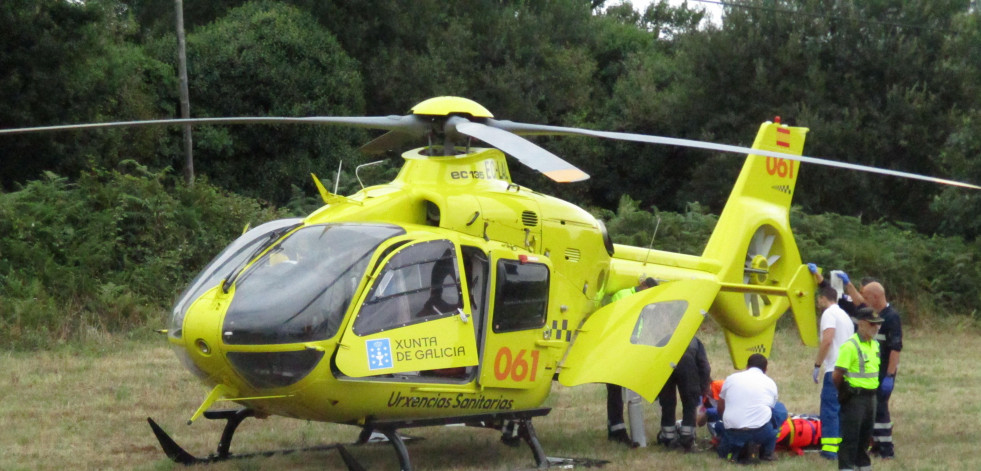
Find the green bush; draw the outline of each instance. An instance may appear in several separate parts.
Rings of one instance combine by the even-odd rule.
[[[602,209],[592,210],[595,216],[605,221],[609,232],[615,243],[644,247],[651,247],[655,249],[690,254],[700,254],[704,247],[719,217],[708,213],[706,208],[697,203],[688,203],[685,213],[675,213],[652,208],[653,212],[649,212],[640,208],[639,203],[625,194],[620,200],[616,213]]]
[[[282,216],[278,211],[263,207],[254,200],[225,193],[203,181],[188,189],[166,171],[154,173],[132,162],[124,162],[121,170],[97,170],[84,173],[76,184],[49,172],[44,180],[30,182],[17,191],[0,195],[0,344],[29,349],[81,338],[88,329],[116,332],[143,326],[158,328],[165,326],[165,313],[184,285],[248,223],[256,223]]]
[[[803,258],[829,269],[844,269],[855,279],[868,275],[881,281],[886,288],[888,298],[895,303],[911,322],[929,322],[934,316],[967,315],[978,320],[981,297],[976,287],[981,281],[981,267],[978,256],[980,246],[977,241],[969,243],[958,237],[929,236],[916,232],[908,225],[879,221],[864,223],[857,218],[833,214],[807,215],[795,209],[790,217]]]

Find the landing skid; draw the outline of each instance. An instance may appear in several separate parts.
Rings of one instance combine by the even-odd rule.
[[[174,462],[185,465],[201,464],[236,459],[244,459],[256,457],[268,457],[278,455],[284,455],[296,452],[327,451],[337,449],[349,471],[364,471],[364,469],[350,453],[346,450],[342,444],[325,445],[292,449],[275,450],[242,454],[232,454],[228,451],[231,437],[241,418],[236,423],[233,418],[227,422],[216,454],[210,454],[205,458],[195,457],[181,447],[160,427],[149,417],[148,422],[166,455]]]
[[[566,468],[577,466],[601,466],[607,462],[595,460],[556,458],[546,456],[532,425],[532,418],[548,414],[550,409],[542,408],[516,412],[496,413],[433,419],[409,420],[368,420],[364,425],[355,446],[376,442],[371,438],[374,432],[382,434],[393,447],[398,458],[401,471],[411,471],[412,467],[404,437],[398,433],[399,429],[444,425],[461,425],[500,430],[503,442],[514,447],[519,439],[528,445],[534,456],[537,468],[559,467]],[[208,411],[203,415],[210,420],[227,420],[216,452],[205,458],[195,457],[182,448],[158,425],[151,418],[147,419],[165,454],[173,461],[186,465],[255,457],[264,457],[301,451],[320,451],[337,449],[349,471],[363,471],[364,469],[342,444],[241,454],[231,454],[230,447],[234,433],[243,420],[256,414],[252,409]]]

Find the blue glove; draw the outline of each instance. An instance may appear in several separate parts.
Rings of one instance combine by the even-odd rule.
[[[843,284],[847,284],[846,285],[850,283],[850,279],[847,273],[846,273],[842,271],[836,274],[842,280]]]
[[[817,265],[813,263],[808,263],[807,266],[810,273],[815,274],[817,273],[818,269]]]
[[[820,368],[819,366],[815,366],[813,370],[812,377],[815,384],[817,384],[819,381]]]
[[[895,378],[892,376],[887,376],[881,381],[880,388],[881,392],[885,394],[889,394],[893,391]]]

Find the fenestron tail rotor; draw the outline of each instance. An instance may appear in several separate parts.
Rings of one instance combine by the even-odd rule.
[[[765,225],[759,227],[752,236],[747,250],[745,264],[743,280],[744,284],[757,285],[772,284],[770,277],[771,271],[781,259],[781,254],[776,250],[774,245],[778,234],[772,227]],[[752,293],[748,293],[744,295],[749,313],[754,317],[760,317],[766,307],[771,305],[771,301],[768,295]]]
[[[361,147],[363,151],[374,153],[398,148],[410,141],[428,137],[430,144],[442,144],[444,155],[452,155],[465,137],[478,139],[507,153],[522,163],[558,182],[572,182],[586,180],[589,175],[570,163],[520,136],[546,135],[561,136],[585,136],[624,141],[675,146],[741,154],[752,154],[820,165],[918,180],[973,189],[981,189],[978,185],[923,175],[775,151],[653,135],[591,130],[580,128],[532,124],[495,119],[487,109],[472,100],[458,97],[435,97],[417,104],[408,115],[367,117],[240,117],[150,120],[50,126],[0,130],[0,135],[42,132],[152,125],[312,124],[349,126],[389,131]]]

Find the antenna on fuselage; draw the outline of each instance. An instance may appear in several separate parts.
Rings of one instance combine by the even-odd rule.
[[[360,169],[364,167],[377,165],[382,163],[385,161],[383,160],[378,160],[380,161],[376,161],[368,163],[362,164],[356,167],[356,177],[358,180],[362,190],[364,189],[364,186],[362,182],[358,173]]]
[[[661,220],[660,216],[657,216],[657,221],[651,241],[649,245],[648,252],[645,257],[644,264],[645,266],[648,262],[649,256],[652,250],[653,245]]]
[[[335,180],[335,184],[333,193],[336,195],[338,194],[339,182],[343,161],[339,161],[339,166]]]

